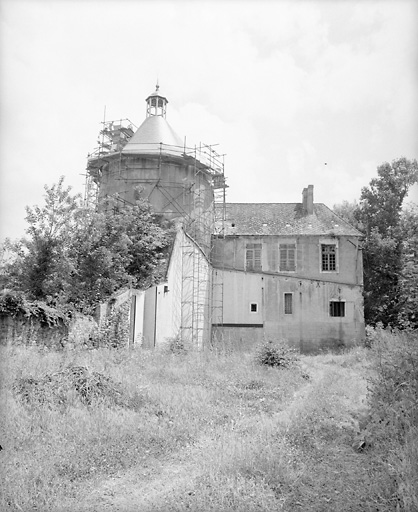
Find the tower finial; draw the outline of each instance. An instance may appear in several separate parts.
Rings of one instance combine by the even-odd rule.
[[[157,77],[156,90],[157,93],[159,89],[159,81]]]

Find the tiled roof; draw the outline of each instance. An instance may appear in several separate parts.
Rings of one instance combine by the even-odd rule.
[[[149,116],[144,121],[129,141],[122,150],[122,154],[159,154],[161,152],[167,154],[174,154],[179,156],[184,152],[183,143],[181,139],[162,116]]]
[[[338,216],[325,205],[320,203],[314,204],[314,214],[308,214],[304,212],[301,203],[226,203],[225,235],[333,235],[340,235],[363,236],[360,232]]]

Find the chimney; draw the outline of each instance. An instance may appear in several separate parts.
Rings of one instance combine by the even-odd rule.
[[[304,188],[302,194],[302,204],[303,210],[305,214],[313,214],[313,185],[308,185],[308,188]]]

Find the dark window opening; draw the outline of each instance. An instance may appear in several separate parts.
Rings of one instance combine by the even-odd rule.
[[[262,270],[261,255],[262,248],[262,244],[246,244],[246,270]]]
[[[251,303],[250,306],[250,311],[256,313],[258,310],[258,304],[256,303]]]
[[[295,259],[296,251],[296,244],[280,244],[279,248],[280,254],[280,271],[296,271],[296,263]]]
[[[293,294],[291,293],[285,293],[284,296],[284,313],[287,314],[293,314]]]
[[[330,304],[330,316],[335,317],[344,317],[345,315],[345,302],[331,301]]]
[[[321,253],[322,271],[336,271],[336,256],[337,250],[335,244],[321,244]]]

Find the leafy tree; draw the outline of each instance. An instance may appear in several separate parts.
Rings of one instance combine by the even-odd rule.
[[[362,222],[364,226],[366,234],[369,235],[373,229],[377,230],[383,237],[399,237],[399,225],[403,202],[411,185],[417,182],[418,178],[418,165],[416,160],[409,161],[405,157],[394,161],[390,164],[386,162],[379,166],[377,170],[378,176],[370,181],[369,187],[363,187],[360,200],[361,206],[358,212],[358,220]]]
[[[371,325],[381,322],[385,325],[403,325],[413,317],[412,312],[406,310],[416,303],[407,298],[412,296],[410,286],[417,270],[415,265],[416,253],[414,224],[416,220],[416,213],[404,213],[402,209],[403,203],[409,189],[418,179],[418,161],[401,158],[389,163],[382,164],[377,170],[378,177],[371,180],[369,186],[362,188],[360,204],[345,202],[334,207],[334,211],[365,234],[363,245],[365,322]]]
[[[399,321],[401,325],[409,325],[415,328],[418,328],[418,204],[413,205],[409,205],[402,213],[400,224],[402,240],[402,269],[399,280],[400,294],[400,302]]]
[[[43,207],[27,208],[27,236],[16,242],[6,241],[5,247],[12,258],[3,263],[2,278],[3,286],[23,292],[29,300],[42,300],[52,305],[72,304],[78,310],[90,313],[98,303],[105,300],[119,288],[132,286],[139,287],[149,286],[162,277],[164,263],[172,238],[172,232],[169,225],[153,214],[150,204],[141,198],[135,205],[122,205],[111,198],[94,210],[84,207],[79,195],[72,195],[69,187],[65,189],[62,177],[57,184],[46,188],[45,203]]]
[[[333,210],[337,215],[347,222],[352,226],[363,232],[363,227],[359,221],[357,217],[358,213],[359,205],[356,201],[350,202],[345,200],[340,204],[334,205]]]
[[[96,211],[85,211],[81,219],[72,244],[76,270],[72,273],[67,301],[84,306],[83,309],[89,309],[99,302],[104,300],[120,287],[148,287],[163,277],[162,273],[173,234],[171,226],[153,214],[150,204],[145,199],[139,199],[134,206],[129,204],[120,206],[115,199],[110,198]]]
[[[27,236],[15,242],[6,239],[5,248],[10,254],[14,254],[14,259],[12,263],[7,265],[8,285],[13,288],[17,288],[25,292],[29,300],[50,299],[62,290],[66,278],[71,270],[71,238],[76,228],[77,212],[80,206],[80,195],[71,195],[71,187],[64,187],[64,177],[61,177],[58,183],[51,187],[45,186],[45,203],[43,207],[26,207],[26,220],[28,224],[26,231]]]

